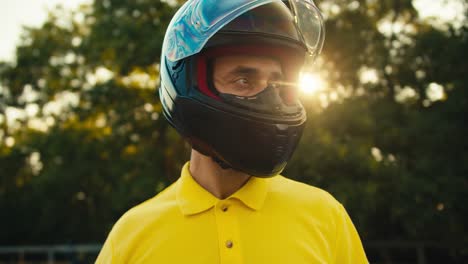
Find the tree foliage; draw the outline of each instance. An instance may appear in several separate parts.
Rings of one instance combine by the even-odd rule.
[[[1,232],[0,243],[9,245],[14,244],[81,242],[101,241],[117,218],[130,207],[148,198],[161,190],[177,177],[182,161],[187,158],[187,150],[183,143],[168,126],[161,116],[161,107],[155,93],[159,74],[158,65],[161,43],[167,25],[174,12],[174,7],[159,1],[139,1],[130,5],[124,1],[98,1],[91,6],[82,6],[80,10],[72,13],[60,8],[55,9],[41,28],[30,28],[25,30],[22,43],[17,49],[16,64],[3,64],[1,70],[2,90],[1,113],[3,118],[0,151],[1,184],[0,190],[3,224],[9,227],[6,232]],[[12,110],[25,112],[26,117],[11,114]]]
[[[0,244],[22,244],[102,241],[115,220],[130,207],[154,195],[177,178],[179,168],[187,158],[188,148],[161,116],[161,107],[156,95],[159,70],[158,65],[165,28],[177,8],[159,0],[121,1],[98,1],[72,12],[57,8],[40,28],[25,28],[22,43],[17,47],[16,63],[1,63],[0,68],[0,203],[2,210],[1,224],[10,227],[0,234]],[[436,27],[421,19],[409,0],[387,1],[320,1],[327,19],[327,38],[323,54],[314,69],[327,79],[327,88],[312,97],[305,97],[309,121],[299,149],[285,172],[287,176],[324,188],[334,194],[347,208],[364,240],[398,239],[443,241],[463,245],[468,243],[465,220],[468,215],[465,205],[468,188],[468,130],[465,114],[468,110],[467,77],[468,29],[467,22],[457,28],[450,25]]]
[[[300,147],[288,169],[287,173],[302,181],[320,186],[332,192],[345,204],[365,240],[410,240],[443,241],[448,244],[466,245],[468,237],[465,223],[468,211],[464,205],[468,188],[468,142],[465,136],[468,132],[465,114],[468,109],[467,76],[468,27],[465,19],[464,27],[456,29],[447,25],[445,31],[429,25],[420,19],[409,1],[360,1],[353,7],[345,1],[336,4],[341,11],[327,20],[327,39],[323,56],[325,63],[318,66],[328,77],[331,88],[324,100],[329,104],[325,109],[309,111],[309,123]],[[393,23],[392,33],[383,31],[385,23]],[[362,72],[375,74],[376,79],[367,80]],[[436,89],[440,89],[438,96],[433,95]],[[394,27],[402,27],[398,32]]]

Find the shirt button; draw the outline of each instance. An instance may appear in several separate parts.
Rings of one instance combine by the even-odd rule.
[[[227,240],[225,245],[226,245],[227,248],[232,248],[233,246],[233,242],[231,240]]]
[[[221,208],[222,211],[224,212],[228,211],[228,206],[227,205],[223,205]]]

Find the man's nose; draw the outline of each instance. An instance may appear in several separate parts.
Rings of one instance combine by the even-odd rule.
[[[261,79],[260,81],[259,79],[256,85],[256,93],[258,93],[262,91],[270,85],[270,81],[267,79]]]
[[[266,88],[270,83],[271,82],[267,79],[262,79],[261,81],[261,85],[260,86],[264,88]]]

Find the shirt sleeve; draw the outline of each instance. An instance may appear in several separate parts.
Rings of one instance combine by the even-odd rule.
[[[365,253],[359,236],[349,216],[343,206],[339,203],[339,211],[338,218],[336,221],[336,231],[337,239],[336,237],[335,258],[335,264],[369,264]]]

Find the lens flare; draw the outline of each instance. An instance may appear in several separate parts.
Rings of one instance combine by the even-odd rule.
[[[303,93],[309,95],[314,95],[323,90],[326,88],[326,83],[324,79],[318,75],[313,73],[302,73],[300,79],[300,88]]]

